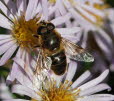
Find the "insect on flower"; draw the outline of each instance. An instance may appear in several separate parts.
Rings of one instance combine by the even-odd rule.
[[[44,12],[47,12],[46,0],[40,0],[40,3],[39,0],[15,0],[0,0],[0,9],[3,13],[4,14],[0,13],[0,20],[1,18],[0,25],[2,27],[8,29],[8,33],[6,34],[1,34],[0,37],[0,55],[2,55],[0,59],[0,66],[4,65],[11,57],[12,59],[12,55],[23,59],[27,64],[31,64],[33,58],[31,55],[31,47],[34,48],[38,43],[38,38],[33,36],[34,34],[37,35],[37,29],[39,25],[39,22],[40,18],[44,20],[46,20],[48,15]],[[64,37],[67,38],[72,41],[72,40],[75,41],[76,37],[74,37],[74,32],[76,34],[79,30],[78,31],[76,27],[71,27],[73,28],[61,28],[57,28],[58,32]],[[68,13],[66,13],[66,15],[53,19],[49,20],[51,22],[57,27],[59,25],[60,25],[68,20],[70,14]],[[19,71],[18,68],[19,67],[14,61],[12,68],[12,69],[7,79],[8,80],[14,81],[15,78],[18,77],[17,72]],[[60,30],[62,31],[60,32],[59,32]],[[68,32],[66,33],[63,32]],[[71,35],[72,33],[73,35]],[[37,49],[36,47],[35,49]]]
[[[62,37],[61,36],[56,30],[54,24],[50,23],[51,22],[41,21],[37,30],[37,35],[35,34],[34,36],[38,38],[38,45],[40,45],[35,47],[39,47],[39,54],[37,60],[37,64],[36,68],[37,66],[36,72],[39,71],[39,68],[48,68],[52,70],[56,75],[60,75],[64,74],[67,69],[67,57],[74,60],[82,61],[86,62],[90,62],[94,61],[94,58],[87,52],[82,48],[66,39]]]

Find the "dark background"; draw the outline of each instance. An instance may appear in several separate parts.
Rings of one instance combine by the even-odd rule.
[[[110,72],[109,76],[108,83],[111,87],[112,89],[110,93],[113,94],[114,94],[114,72]],[[107,3],[111,5],[111,7],[114,7],[114,0],[106,0]]]

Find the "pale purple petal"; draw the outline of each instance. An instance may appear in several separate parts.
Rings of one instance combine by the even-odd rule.
[[[98,85],[97,85],[86,90],[82,91],[81,91],[79,95],[82,96],[86,96],[91,95],[98,92],[102,91],[108,89],[106,90],[111,90],[110,86],[109,86],[106,84],[100,84]]]
[[[29,89],[28,87],[21,85],[17,85],[19,84],[15,85],[14,85],[12,89],[12,92],[15,93],[23,95],[26,95],[32,98],[37,99],[39,98],[38,94],[33,90],[34,88],[33,89]]]
[[[80,88],[78,89],[85,90],[98,84],[104,80],[107,76],[109,72],[108,68],[107,70],[106,70],[98,77],[90,81],[79,87]]]
[[[103,11],[99,10],[96,9],[90,6],[83,4],[79,3],[78,5],[79,5],[83,8],[91,12],[92,13],[93,13],[99,16],[104,17],[105,15]]]
[[[9,16],[9,18],[13,18],[13,16],[7,8],[2,2],[1,0],[0,3],[0,8],[4,13],[6,16]]]
[[[9,35],[0,34],[0,40],[2,40],[7,39],[12,37],[13,36]]]
[[[87,30],[90,29],[92,30],[95,29],[90,22],[89,22],[83,17],[72,8],[73,9],[69,9],[69,13],[70,11],[73,17],[77,22],[79,24],[85,29]],[[81,23],[80,24],[80,22],[81,22]],[[88,25],[88,26],[87,27],[87,25]]]
[[[30,70],[31,68],[30,67],[27,67],[26,69],[24,68],[26,66],[25,62],[23,61],[23,58],[20,59],[20,58],[17,57],[17,58],[14,58],[14,61],[19,66],[18,75],[16,76],[16,78],[22,85],[29,87],[31,90],[33,87],[32,87],[32,83],[33,83],[32,80],[33,80],[33,74],[31,74],[31,71]],[[27,74],[29,74],[28,77]],[[31,77],[30,75],[32,75]],[[27,81],[25,82],[25,81]],[[17,68],[18,69],[18,68]],[[26,71],[27,70],[27,71]],[[30,74],[29,73],[30,73]],[[30,77],[29,77],[30,76]]]
[[[17,74],[19,71],[19,65],[14,62],[10,73],[7,78],[7,83],[8,81],[13,82],[17,76],[20,76]]]
[[[7,29],[11,29],[11,23],[6,17],[1,14],[0,15],[0,26]]]
[[[79,27],[73,27],[71,28],[56,28],[57,31],[62,35],[68,35],[73,36],[71,35],[76,35],[77,32],[78,34],[81,30],[81,28]]]
[[[1,47],[0,45],[0,55],[1,55],[5,52],[12,46],[16,43],[15,42],[14,40],[12,41],[11,41],[2,45]]]
[[[32,15],[30,14],[32,14],[34,9],[34,5],[38,3],[38,0],[29,0],[29,1],[26,12],[25,17],[26,21],[30,20]]]
[[[48,1],[46,0],[42,0],[42,7],[44,18],[47,22],[48,18],[48,11],[49,13],[48,8]]]
[[[55,6],[49,7],[49,16],[50,16],[55,12],[56,12],[57,8],[56,4]],[[55,13],[55,14],[56,14],[57,13]]]
[[[114,22],[114,18],[113,20],[114,16],[114,8],[108,8],[110,9],[106,9],[108,14],[108,18],[112,21],[110,22]]]
[[[12,38],[8,38],[0,40],[0,46],[13,40]]]
[[[73,61],[71,61],[69,65],[67,73],[66,80],[71,81],[72,81],[73,78],[75,74],[77,67],[77,63]]]
[[[58,6],[58,10],[59,10],[61,15],[65,15],[67,12],[63,4],[62,0],[57,0],[56,3],[57,8]]]
[[[97,94],[89,96],[88,96],[81,99],[80,101],[113,101],[114,99],[114,95],[108,94]]]
[[[63,2],[61,0],[57,0],[56,5],[58,8],[57,10],[60,12],[60,16],[65,16],[63,15],[67,14],[67,11],[65,7],[64,6]],[[65,22],[67,28],[68,27],[72,27],[72,25],[70,21],[71,20],[69,20]]]
[[[78,6],[75,6],[75,7],[78,11],[84,15],[93,22],[96,22],[96,18],[92,15],[91,15],[80,7],[81,6],[76,5]]]
[[[10,48],[9,48],[7,52],[1,57],[0,62],[0,66],[4,65],[7,61],[14,53],[16,50],[18,46],[15,44]]]
[[[79,12],[86,16],[88,19],[95,23],[97,21],[96,17],[95,17],[89,13],[87,12],[79,6],[75,6],[76,9],[80,11]]]
[[[61,15],[58,9],[56,8],[55,14],[55,18],[62,16]]]
[[[63,2],[66,8],[68,9],[72,8],[72,7],[71,3],[67,0],[63,0]]]
[[[42,11],[42,7],[40,1],[37,6],[36,11],[35,9],[33,14],[35,15],[41,12]]]
[[[109,62],[111,57],[112,59],[112,53],[111,55],[112,51],[114,51],[113,43],[111,42],[109,43],[106,37],[105,39],[101,36],[105,36],[104,35],[100,36],[101,35],[95,35],[97,34],[99,33],[95,33],[94,37],[95,36],[95,39],[99,47],[100,47],[104,54],[107,58],[108,60],[109,58]],[[101,34],[103,34],[102,32]]]
[[[99,28],[97,28],[97,29],[99,33],[97,34],[101,33],[100,34],[103,38],[107,40],[107,42],[111,44],[112,42],[111,38],[103,29]]]
[[[86,48],[87,44],[88,34],[88,30],[85,30],[83,33],[83,38],[81,46],[84,48]]]
[[[25,62],[26,56],[26,50],[23,49],[22,56],[21,55],[22,60],[24,60]]]
[[[4,0],[4,1],[7,6],[9,10],[10,8],[10,10],[13,15],[16,14],[17,11],[16,8],[17,10],[16,5],[12,0]],[[9,15],[8,13],[7,15]],[[9,11],[9,13],[10,13],[10,12]]]
[[[14,81],[17,76],[18,78],[17,72],[18,74],[19,69],[19,65],[18,64],[14,62],[10,73],[7,78],[7,82],[8,80],[12,82]],[[21,49],[19,47],[17,54],[16,55],[17,57],[21,57],[22,53]]]
[[[25,73],[21,66],[20,67],[18,63],[17,65],[18,65],[17,71],[18,70],[16,78],[17,81],[24,86],[29,88],[32,89],[33,89],[33,83]],[[25,81],[26,81],[26,82],[25,83]]]
[[[40,0],[37,0],[37,1],[34,5],[33,11],[31,15],[31,17],[32,19],[35,15],[36,17],[37,12],[36,14],[37,10],[36,12],[37,9],[37,6],[39,6],[38,3],[39,5],[38,1]],[[39,7],[39,9],[40,9],[40,8]]]
[[[26,66],[25,70],[27,74],[28,74],[31,79],[33,75],[33,71],[31,67],[31,60],[32,60],[30,55],[27,51],[26,54],[26,59],[25,64],[26,62]]]
[[[67,13],[66,15],[59,17],[56,18],[50,21],[56,26],[60,25],[64,23],[71,18],[71,13]]]
[[[83,73],[71,86],[73,87],[71,88],[76,88],[83,82],[87,79],[89,79],[87,78],[91,75],[90,71],[87,71]]]
[[[16,58],[16,57],[13,59],[15,63],[16,62],[21,68],[23,68],[26,73],[30,78],[32,80],[33,77],[32,76],[34,75],[32,70],[29,64],[26,63],[30,61],[24,61],[20,58]],[[27,57],[27,56],[26,55],[26,57]]]
[[[27,0],[16,0],[16,4],[18,9],[18,15],[22,14],[21,13],[21,12],[25,12],[27,7]]]

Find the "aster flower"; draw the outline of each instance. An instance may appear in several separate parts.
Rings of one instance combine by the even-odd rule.
[[[47,11],[47,0],[40,0],[42,1],[37,0],[31,1],[33,0],[28,0],[28,2],[27,4],[27,0],[18,0],[14,1],[10,0],[3,0],[5,1],[0,0],[0,8],[2,12],[0,15],[0,20],[1,18],[0,25],[2,27],[8,29],[9,34],[1,34],[0,37],[0,55],[3,55],[0,60],[0,66],[4,65],[7,61],[7,60],[11,58],[14,53],[16,52],[16,56],[23,59],[26,63],[30,63],[31,62],[33,58],[31,55],[31,51],[34,46],[37,45],[37,38],[34,37],[33,34],[36,34],[38,23],[41,20],[47,20],[48,16]],[[79,28],[75,27],[74,28],[68,29],[62,29],[64,28],[56,29],[63,35],[61,36],[66,37],[70,40],[76,41],[76,38],[71,37],[71,35],[69,35],[69,33],[73,35],[79,31]],[[63,23],[67,20],[69,19],[69,13],[67,13],[67,14],[56,19],[49,20],[55,25],[56,26],[57,26]],[[7,79],[13,81],[15,78],[16,74],[18,71],[18,69],[16,69],[20,66],[15,63],[13,63],[12,70],[10,74]],[[66,32],[67,30],[67,34]]]
[[[76,70],[77,68],[76,63],[72,61],[70,64],[68,71],[65,75],[61,76],[57,76],[53,74],[51,75],[50,75],[44,70],[41,72],[42,76],[39,75],[39,77],[37,76],[32,76],[30,77],[31,72],[28,73],[29,76],[28,76],[24,74],[26,73],[22,72],[24,80],[24,82],[20,82],[20,80],[22,79],[18,78],[19,83],[15,84],[12,89],[12,92],[15,93],[23,95],[26,95],[32,98],[31,100],[13,99],[5,100],[7,101],[11,101],[9,100],[16,101],[20,101],[18,100],[25,101],[113,101],[114,99],[114,95],[108,94],[95,94],[97,93],[104,90],[111,90],[111,89],[107,84],[103,83],[101,83],[107,76],[109,72],[109,70],[108,69],[104,71],[101,75],[96,78],[92,80],[87,82],[88,78],[92,75],[90,72],[91,71],[85,71],[78,79],[73,82],[72,81],[73,78]],[[24,63],[18,61],[18,59],[15,61],[18,63],[20,63],[20,65],[24,65]]]
[[[0,46],[1,44],[0,51],[0,55],[4,54],[0,60],[0,66],[5,64],[5,63],[14,53],[19,46],[18,54],[20,57],[20,53],[23,57],[26,57],[28,52],[28,48],[33,46],[37,43],[36,39],[31,35],[36,32],[37,26],[37,24],[40,18],[38,15],[42,11],[44,10],[42,6],[44,5],[45,6],[42,2],[38,2],[38,0],[33,0],[35,1],[29,0],[28,4],[27,5],[27,0],[16,0],[16,2],[15,2],[11,0],[3,0],[5,1],[0,0],[0,8],[3,13],[4,14],[0,14],[0,20],[1,18],[0,25],[2,27],[8,29],[8,30],[10,34],[4,35],[0,35]]]
[[[49,10],[50,10],[49,14],[49,18],[52,16],[56,18],[69,12],[71,15],[69,20],[64,23],[66,27],[79,26],[82,28],[80,35],[78,35],[78,39],[82,41],[79,41],[82,47],[85,48],[90,49],[94,54],[94,52],[99,54],[99,57],[102,57],[103,61],[106,63],[112,64],[112,61],[114,52],[113,37],[109,31],[110,31],[109,27],[107,27],[105,23],[107,19],[108,20],[110,19],[107,17],[107,13],[105,12],[109,7],[110,6],[106,4],[104,0],[49,0],[50,7]],[[111,19],[113,18],[112,16]],[[96,57],[98,56],[93,56]],[[99,59],[98,57],[97,59]],[[107,66],[109,66],[108,64]],[[103,66],[104,68],[104,65]]]

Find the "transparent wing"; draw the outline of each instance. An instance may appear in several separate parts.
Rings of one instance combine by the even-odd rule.
[[[46,56],[45,55],[43,52],[43,50],[39,50],[39,53],[37,59],[36,70],[35,71],[36,73],[40,73],[43,69],[50,69],[52,62],[51,58]]]
[[[90,54],[84,50],[84,49],[77,45],[66,39],[62,38],[62,43],[65,49],[65,52],[68,57],[74,60],[82,61],[87,62],[93,62],[94,61],[94,57]]]
[[[42,85],[43,86],[45,82],[49,80],[48,77],[48,70],[46,69],[49,69],[51,67],[52,61],[50,57],[45,56],[45,54],[42,49],[37,49],[39,50],[34,51],[34,56],[35,54],[34,58],[35,56],[34,61],[33,60],[31,66],[32,66],[34,73],[33,71],[32,79],[31,79],[33,84],[33,88],[36,92],[38,89],[42,89]]]
[[[44,62],[43,60],[44,64],[44,65],[46,69],[50,69],[51,67],[52,61],[50,57],[44,57]]]

